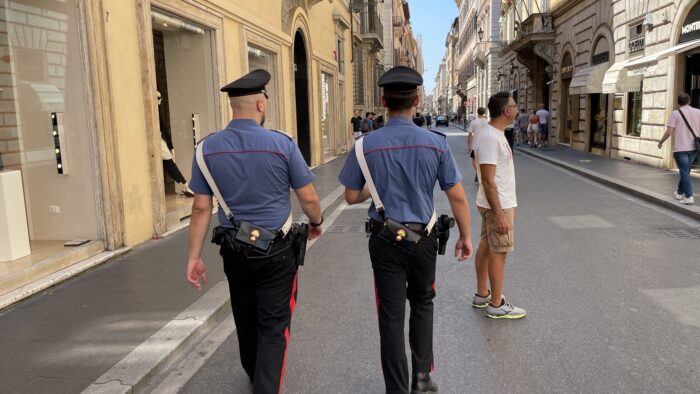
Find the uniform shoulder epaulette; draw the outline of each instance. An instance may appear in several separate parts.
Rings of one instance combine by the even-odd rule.
[[[431,129],[428,130],[438,135],[445,139],[447,138],[447,135],[444,134],[435,130]]]
[[[280,130],[274,129],[269,129],[270,131],[275,132],[281,134],[285,136],[291,140],[293,140],[293,136],[290,134],[286,132]]]

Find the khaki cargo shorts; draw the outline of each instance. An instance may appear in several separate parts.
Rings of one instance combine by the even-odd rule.
[[[487,241],[491,251],[502,253],[513,252],[514,248],[514,222],[515,210],[514,208],[504,209],[503,211],[508,222],[510,229],[508,233],[503,235],[498,233],[494,221],[494,215],[492,210],[484,208],[478,207],[479,212],[482,218],[481,237],[481,241]]]

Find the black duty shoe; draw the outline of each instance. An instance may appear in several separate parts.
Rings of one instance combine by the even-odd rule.
[[[438,394],[438,387],[436,383],[431,380],[429,373],[418,373],[414,375],[411,387],[411,394]]]

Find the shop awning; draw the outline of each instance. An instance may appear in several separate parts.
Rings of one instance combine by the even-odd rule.
[[[647,67],[652,66],[658,63],[658,61],[665,58],[700,46],[700,39],[679,44],[657,52],[650,55],[639,58],[629,61],[626,67],[633,74],[643,74],[646,70]]]
[[[602,93],[602,87],[604,75],[608,68],[608,63],[589,67],[579,68],[574,75],[569,88],[569,93],[572,95],[578,95]]]
[[[605,72],[603,81],[602,92],[605,94],[617,93],[636,92],[641,90],[642,75],[630,75],[627,71],[626,67],[629,61],[630,60],[625,60],[617,62]]]

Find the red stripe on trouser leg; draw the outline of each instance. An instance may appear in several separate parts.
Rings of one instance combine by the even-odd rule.
[[[429,373],[432,373],[434,370],[434,361],[432,361],[429,369]],[[433,282],[432,284],[432,288],[435,292],[436,288],[436,282]],[[431,338],[431,343],[434,343],[434,338]],[[430,347],[434,349],[434,346],[432,346]]]
[[[286,366],[287,352],[290,340],[290,334],[289,325],[285,329],[285,349],[283,359],[283,363],[280,378],[279,388],[278,393],[281,393],[282,387],[285,371]],[[296,306],[296,295],[297,289],[298,271],[294,276],[292,289],[290,297],[289,305],[290,309],[290,322]]]
[[[376,309],[378,326],[380,333],[381,331],[379,317],[380,312],[379,309],[379,300],[378,289],[376,283],[376,277],[375,279],[375,283],[374,287],[375,293],[375,297]],[[382,363],[381,358],[382,360],[382,356],[381,345],[380,348],[380,365],[382,369],[382,373],[384,374],[384,366]]]

